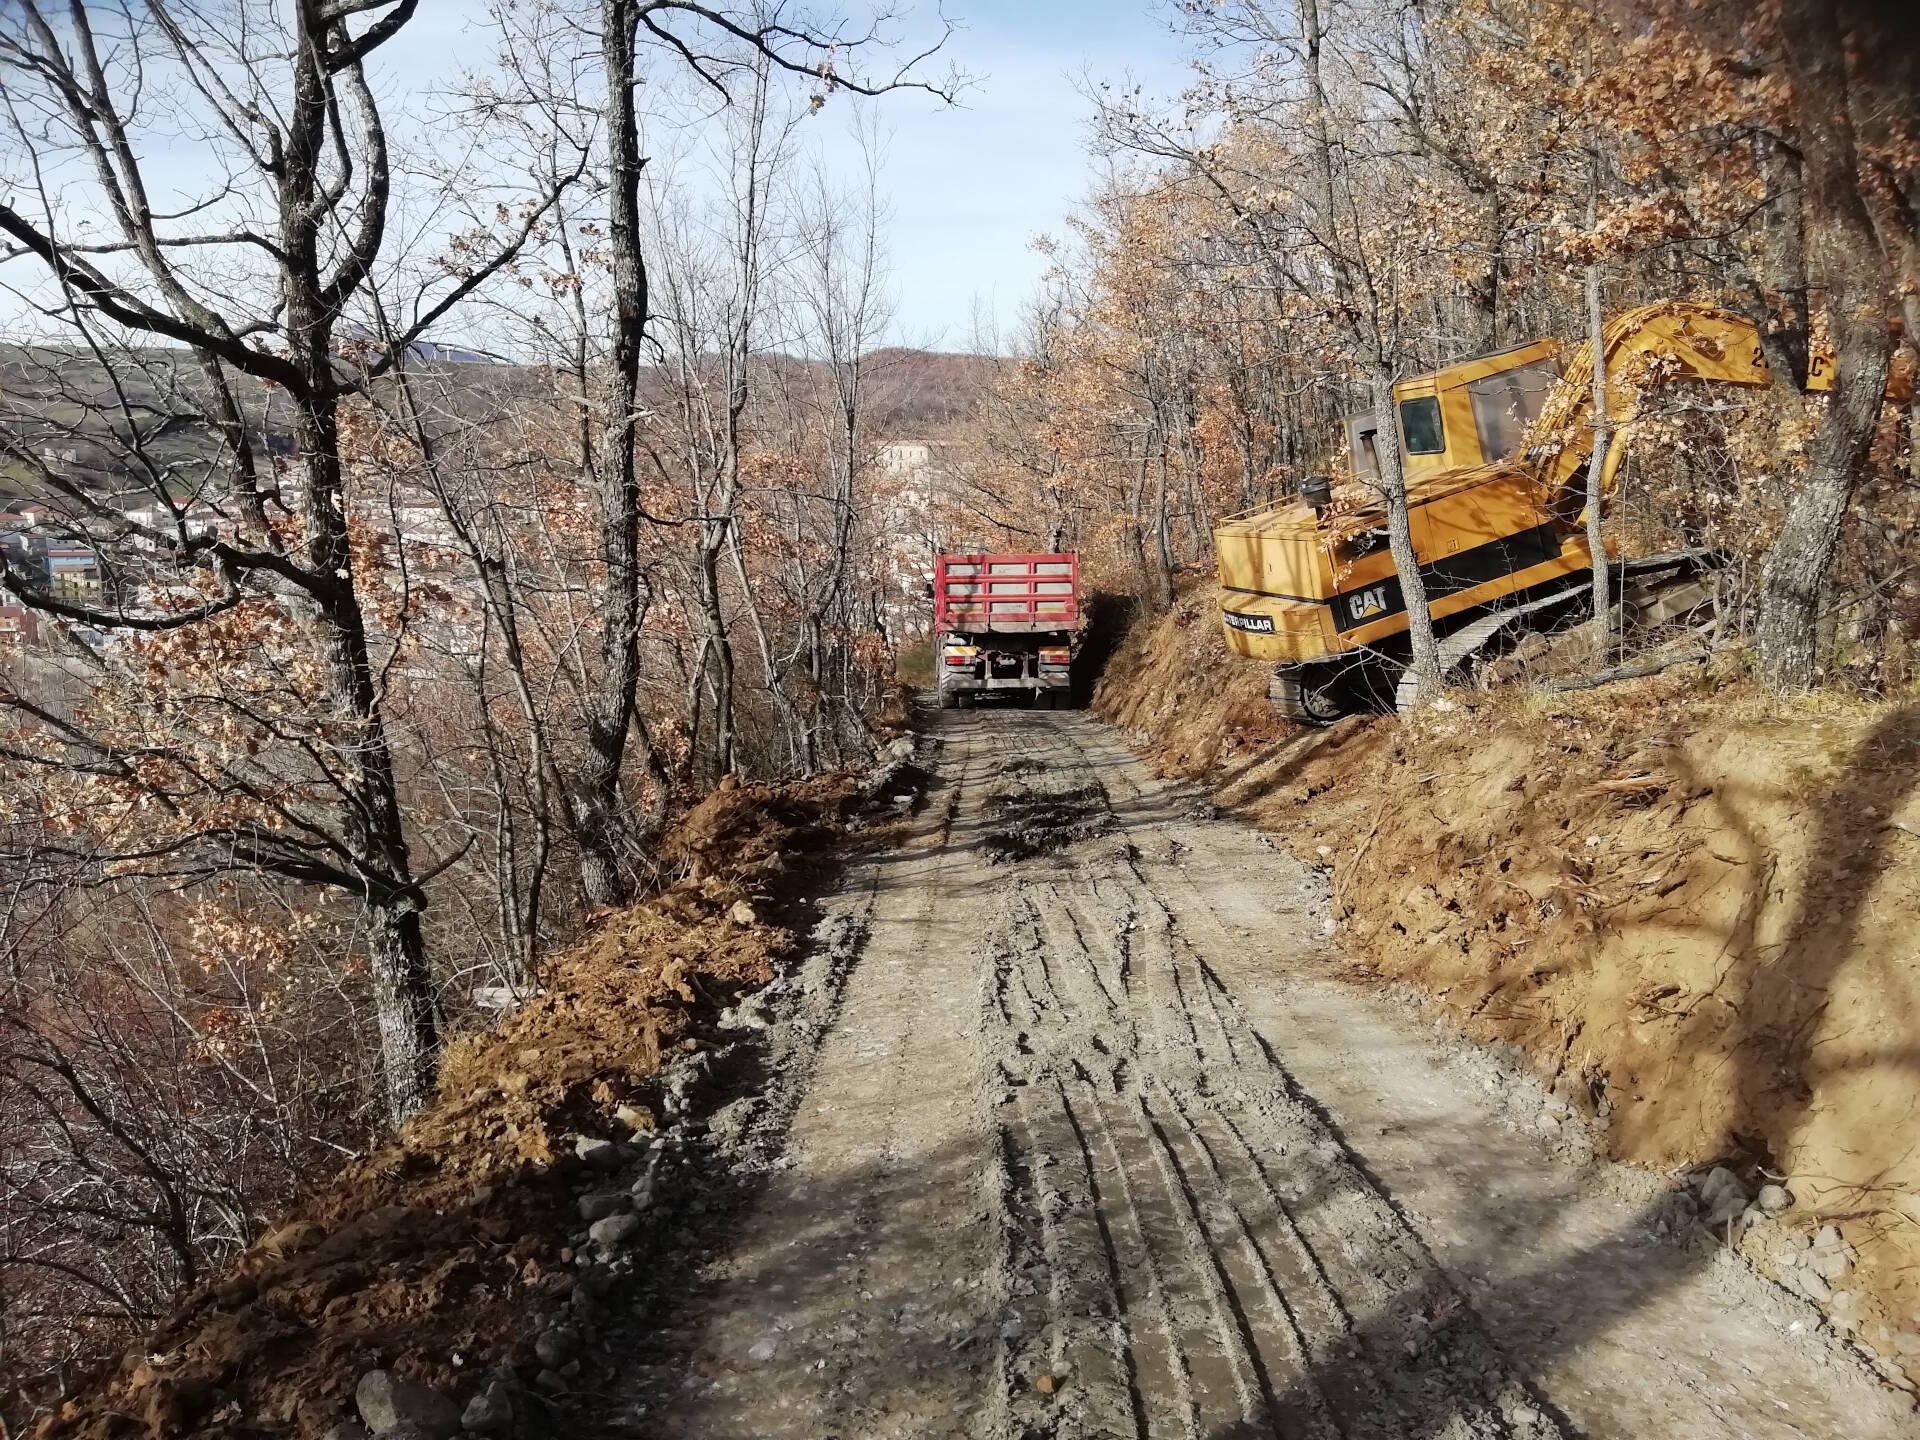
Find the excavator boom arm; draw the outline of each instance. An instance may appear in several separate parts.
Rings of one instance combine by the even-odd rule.
[[[1678,380],[1695,380],[1752,387],[1769,386],[1772,376],[1755,327],[1745,318],[1722,308],[1690,302],[1664,301],[1623,312],[1606,323],[1602,330],[1613,437],[1602,475],[1602,495],[1612,495],[1638,395]],[[1570,354],[1560,382],[1550,394],[1531,430],[1536,438],[1524,453],[1539,472],[1548,507],[1557,511],[1589,462],[1594,438],[1592,419],[1592,342],[1578,344]],[[1888,399],[1904,403],[1912,394],[1912,366],[1905,350],[1898,353],[1888,381]],[[1808,389],[1820,393],[1832,388],[1833,355],[1818,351],[1811,358]]]
[[[1602,478],[1603,494],[1612,495],[1636,396],[1661,385],[1687,379],[1755,387],[1767,386],[1772,378],[1754,326],[1740,316],[1713,306],[1669,300],[1623,312],[1606,323],[1602,333],[1613,435]],[[1534,442],[1526,449],[1526,458],[1538,472],[1549,510],[1559,511],[1569,488],[1585,488],[1581,476],[1589,462],[1594,441],[1592,406],[1593,348],[1589,340],[1571,350],[1562,379],[1548,397],[1533,427]]]

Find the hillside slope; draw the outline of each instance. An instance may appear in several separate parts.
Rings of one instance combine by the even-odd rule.
[[[765,985],[796,952],[800,887],[841,838],[862,797],[851,777],[838,774],[785,786],[725,785],[681,819],[662,849],[662,886],[636,904],[606,915],[592,932],[542,966],[540,989],[492,1030],[464,1036],[448,1046],[436,1098],[375,1152],[351,1160],[227,1269],[187,1296],[142,1344],[63,1403],[51,1395],[31,1434],[41,1437],[321,1436],[354,1416],[356,1382],[374,1366],[467,1401],[517,1370],[531,1378],[545,1362],[535,1332],[557,1314],[582,1314],[582,1296],[620,1295],[645,1258],[620,1241],[601,1246],[601,1265],[584,1269],[577,1192],[611,1185],[637,1162],[666,1190],[675,1167],[677,1093],[664,1076],[698,1069],[715,1045],[715,1018],[738,997]]]
[[[1781,1222],[1733,1223],[1736,1241],[1772,1275],[1824,1305],[1837,1327],[1920,1374],[1920,1153],[1914,1139],[1920,958],[1920,701],[1770,703],[1737,674],[1662,677],[1581,695],[1485,695],[1415,722],[1353,718],[1323,732],[1291,728],[1266,708],[1264,667],[1232,658],[1213,624],[1211,594],[1196,594],[1126,639],[1095,694],[1099,713],[1135,731],[1163,772],[1209,780],[1222,804],[1244,811],[1304,858],[1329,868],[1342,927],[1336,942],[1367,978],[1416,985],[1475,1038],[1518,1045],[1565,1100],[1604,1120],[1614,1156],[1668,1169],[1725,1162],[1752,1193],[1779,1179],[1794,1201]]]

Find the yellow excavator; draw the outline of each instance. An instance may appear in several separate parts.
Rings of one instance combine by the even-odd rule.
[[[1529,629],[1553,628],[1591,603],[1591,558],[1584,527],[1586,472],[1593,448],[1591,343],[1575,346],[1562,373],[1555,341],[1542,340],[1399,382],[1394,394],[1413,541],[1441,649],[1442,672],[1450,674]],[[1349,463],[1365,499],[1336,502],[1328,477],[1310,478],[1297,499],[1225,519],[1215,529],[1223,624],[1232,651],[1274,664],[1269,696],[1288,718],[1323,724],[1353,710],[1411,698],[1411,685],[1401,682],[1408,653],[1408,616],[1388,544],[1384,501],[1363,480],[1376,472],[1379,437],[1371,413],[1347,421]],[[1684,379],[1763,388],[1771,379],[1752,323],[1716,307],[1669,300],[1624,312],[1603,325],[1608,380],[1627,375],[1640,389]],[[1712,602],[1708,553],[1690,551],[1614,562],[1615,586],[1631,624],[1648,625],[1679,618]],[[1633,426],[1623,415],[1603,460],[1602,492],[1611,496]],[[1808,388],[1831,388],[1832,356],[1815,355]],[[1543,437],[1522,452],[1527,435]]]

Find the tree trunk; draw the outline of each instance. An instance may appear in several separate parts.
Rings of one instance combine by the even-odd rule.
[[[1806,201],[1801,157],[1772,136],[1760,136],[1754,141],[1761,178],[1774,198],[1760,213],[1753,237],[1744,248],[1752,275],[1746,286],[1746,310],[1755,325],[1778,392],[1796,396],[1807,388],[1811,321],[1809,310]]]
[[[1147,470],[1150,464],[1149,455],[1143,450],[1136,472],[1130,507],[1130,522],[1126,531],[1127,542],[1141,589],[1150,607],[1156,604],[1152,572],[1148,561],[1145,540],[1146,523],[1145,514]]]
[[[692,786],[697,778],[701,738],[705,723],[705,698],[708,681],[708,657],[711,646],[710,639],[703,635],[693,664],[684,673],[685,697],[685,712],[687,719],[687,742],[680,764],[680,780],[683,785]]]
[[[602,44],[607,111],[606,127],[610,270],[614,305],[609,394],[599,465],[590,471],[606,590],[601,606],[600,667],[596,689],[586,705],[586,744],[568,789],[569,824],[581,852],[581,888],[587,903],[598,908],[621,904],[632,895],[637,855],[626,817],[622,783],[627,737],[634,723],[638,674],[638,635],[643,583],[638,560],[639,504],[633,433],[638,369],[648,304],[647,281],[639,243],[639,180],[642,167],[634,100],[636,0],[602,0]]]
[[[1608,401],[1607,362],[1604,347],[1604,319],[1599,265],[1590,263],[1585,270],[1585,294],[1592,359],[1592,386],[1591,409],[1593,437],[1586,481],[1586,534],[1590,552],[1593,606],[1591,635],[1595,661],[1604,661],[1611,640],[1609,563],[1604,545],[1602,484],[1613,433]],[[1590,207],[1589,223],[1593,223],[1593,211]]]
[[[369,927],[369,947],[389,1118],[397,1124],[430,1097],[435,1082],[440,1041],[439,1022],[421,924],[421,906],[410,896],[393,896],[372,904]]]
[[[1161,614],[1172,608],[1174,565],[1170,542],[1168,508],[1168,459],[1166,438],[1163,432],[1156,470],[1153,531],[1154,541],[1153,583],[1155,608]]]
[[[1303,0],[1300,11],[1304,42],[1303,61],[1312,112],[1311,126],[1321,228],[1332,240],[1325,243],[1335,279],[1339,315],[1358,355],[1364,355],[1374,414],[1378,471],[1387,514],[1389,543],[1409,623],[1410,669],[1415,679],[1414,703],[1423,707],[1439,697],[1443,684],[1439,653],[1412,535],[1393,389],[1393,357],[1397,350],[1370,307],[1360,304],[1359,270],[1366,260],[1357,213],[1350,203],[1354,231],[1349,247],[1342,249],[1340,194],[1328,121],[1329,106],[1321,71],[1322,28],[1318,0]]]
[[[806,630],[806,645],[808,676],[813,689],[812,715],[803,732],[803,760],[808,776],[818,772],[821,762],[819,731],[823,706],[820,698],[825,692],[826,679],[822,665],[824,643],[819,618],[810,616]]]
[[[1850,113],[1858,149],[1872,157],[1867,163],[1874,180],[1863,193],[1900,301],[1907,361],[1920,368],[1920,181],[1910,165],[1902,167],[1891,158],[1903,152],[1920,106],[1920,13],[1913,6],[1887,5],[1881,0],[1839,0],[1838,7],[1849,53]],[[1910,477],[1920,483],[1920,392],[1908,401],[1908,468]]]
[[[319,605],[329,705],[352,737],[334,748],[338,781],[346,797],[345,837],[362,873],[369,913],[369,947],[389,1118],[397,1124],[421,1104],[432,1091],[440,1041],[438,1017],[421,927],[424,898],[414,886],[390,748],[384,726],[352,574],[335,411],[338,402],[325,371],[330,364],[329,334],[299,286],[288,286],[287,329],[292,355],[309,373],[315,399],[297,412],[296,433],[307,491],[304,507],[311,569],[338,577],[336,589]]]
[[[1399,433],[1391,372],[1382,364],[1375,364],[1371,384],[1379,477],[1387,512],[1389,544],[1408,616],[1410,651],[1409,667],[1415,678],[1415,705],[1421,707],[1439,698],[1444,683],[1437,642],[1412,534],[1408,498],[1398,441]]]
[[[311,574],[332,580],[313,592],[322,639],[327,704],[346,733],[331,749],[345,805],[344,836],[361,877],[369,913],[369,945],[389,1116],[396,1124],[427,1098],[433,1084],[440,1040],[438,1018],[420,922],[425,899],[414,885],[394,770],[356,587],[339,441],[338,406],[331,329],[337,311],[322,280],[315,197],[329,103],[316,20],[305,5],[297,7],[300,36],[295,62],[293,122],[288,127],[279,196],[284,331],[289,358],[304,382],[296,404],[295,437],[305,491],[306,565]]]
[[[706,630],[706,659],[713,700],[714,742],[709,782],[732,772],[735,766],[735,715],[734,711],[735,665],[722,602],[719,575],[719,546],[725,544],[727,520],[706,522],[709,534],[703,542],[698,570],[700,599]]]
[[[1497,186],[1488,186],[1485,200],[1487,240],[1489,251],[1485,272],[1470,288],[1477,328],[1477,349],[1481,354],[1500,349],[1499,294],[1503,271],[1503,253],[1506,221]]]
[[[1765,562],[1756,642],[1763,677],[1774,690],[1783,692],[1806,689],[1815,683],[1819,602],[1835,554],[1856,474],[1870,447],[1879,418],[1888,375],[1891,344],[1886,318],[1888,275],[1861,192],[1849,110],[1846,59],[1831,0],[1789,0],[1780,13],[1783,48],[1796,102],[1807,204],[1811,280],[1824,291],[1836,352],[1836,373],[1804,483],[1789,504],[1782,529]]]

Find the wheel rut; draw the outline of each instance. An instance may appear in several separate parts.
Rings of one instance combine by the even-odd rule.
[[[1505,1361],[1399,1215],[1261,1045],[1170,909],[1157,901],[1125,841],[1016,876],[998,901],[985,942],[990,959],[987,1040],[1004,1087],[991,1108],[1002,1169],[1002,1243],[1009,1313],[998,1358],[1003,1410],[1018,1435],[1223,1437],[1552,1436],[1566,1433]]]
[[[1196,818],[1190,797],[1149,782],[1098,726],[1074,716],[943,715],[939,787],[907,845],[851,879],[866,938],[777,1164],[728,1244],[716,1245],[695,1289],[653,1320],[662,1351],[592,1432],[629,1436],[1209,1440],[1484,1440],[1657,1433],[1609,1419],[1634,1408],[1634,1371],[1589,1364],[1571,1314],[1562,1339],[1493,1326],[1477,1303],[1484,1282],[1445,1264],[1424,1215],[1393,1193],[1338,1118],[1356,1099],[1349,1085],[1334,1106],[1321,1093],[1344,1074],[1286,1023],[1287,957],[1316,945],[1321,918],[1311,897],[1272,899],[1261,871],[1285,867],[1242,831]],[[1711,1364],[1665,1333],[1676,1354],[1647,1362],[1675,1381],[1663,1434],[1788,1437],[1850,1432],[1769,1419],[1758,1404],[1731,1420],[1724,1392],[1692,1406],[1677,1378]],[[1566,1272],[1625,1253],[1609,1238]],[[1499,1151],[1491,1120],[1468,1140]],[[1254,956],[1275,944],[1284,958],[1263,970]],[[1352,1024],[1380,1023],[1355,997]]]

